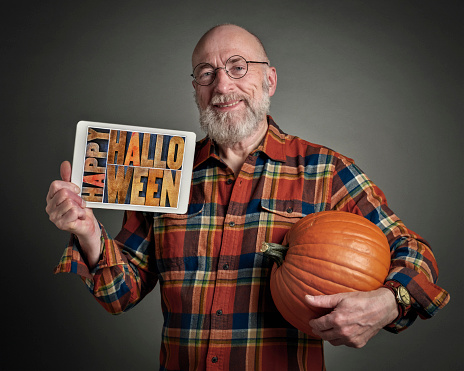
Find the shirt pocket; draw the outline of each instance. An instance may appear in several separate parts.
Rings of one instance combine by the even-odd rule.
[[[205,214],[205,204],[190,204],[186,214],[170,214],[156,215],[153,220],[155,241],[156,261],[158,269],[161,294],[165,307],[170,308],[191,308],[192,313],[199,313],[200,307],[192,307],[192,303],[198,301],[191,299],[199,297],[198,288],[202,286],[197,283],[202,280],[205,274],[202,265],[201,253],[200,239],[204,228],[201,228],[202,221],[206,220]],[[172,327],[181,327],[182,317],[175,316],[169,319]],[[192,322],[192,327],[197,325]]]
[[[204,204],[190,204],[186,214],[161,214],[155,215],[153,219],[155,244],[156,248],[156,256],[160,273],[171,271],[182,271],[187,263],[199,255],[199,250],[198,241],[192,241],[192,236],[196,233],[200,233],[202,229],[201,226],[204,208]]]
[[[288,200],[262,199],[260,205],[261,209],[256,250],[259,251],[263,242],[282,243],[284,236],[293,225],[307,215],[314,212],[312,209],[299,200]]]
[[[261,199],[261,208],[266,211],[273,214],[283,218],[286,220],[294,218],[299,219],[307,215],[308,210],[306,210],[306,214],[303,210],[303,202],[298,200],[287,200],[265,199]]]

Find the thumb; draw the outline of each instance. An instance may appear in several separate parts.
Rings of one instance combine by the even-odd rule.
[[[334,308],[337,306],[341,299],[339,295],[320,295],[318,296],[306,295],[304,300],[306,304],[313,307],[322,308],[327,308],[329,309]]]
[[[72,169],[71,165],[69,161],[65,161],[61,163],[60,170],[60,174],[63,181],[70,182],[71,180],[71,175]]]

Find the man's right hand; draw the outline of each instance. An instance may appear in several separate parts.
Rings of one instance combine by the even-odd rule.
[[[88,260],[89,268],[93,268],[98,262],[100,257],[101,239],[101,231],[98,222],[91,209],[87,208],[84,201],[79,195],[79,187],[71,182],[71,163],[65,160],[61,165],[60,172],[62,180],[57,180],[51,183],[46,199],[47,204],[46,209],[49,219],[60,229],[74,234],[78,239],[81,247]]]

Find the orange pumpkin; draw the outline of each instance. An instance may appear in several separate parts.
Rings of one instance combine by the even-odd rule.
[[[368,291],[376,289],[383,285],[390,266],[390,251],[387,238],[377,226],[362,216],[342,211],[325,211],[306,216],[291,227],[284,239],[283,246],[270,243],[263,243],[262,251],[276,261],[271,272],[270,288],[275,305],[284,318],[292,325],[309,335],[318,338],[312,332],[308,322],[327,313],[327,309],[309,308],[304,301],[305,294],[311,295],[332,294],[354,291]]]

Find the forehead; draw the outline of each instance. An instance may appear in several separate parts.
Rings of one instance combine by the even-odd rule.
[[[213,64],[223,64],[231,55],[240,55],[249,60],[253,60],[258,58],[262,58],[262,48],[260,44],[254,36],[243,29],[232,26],[224,26],[216,29],[207,34],[200,40],[195,49],[192,56],[192,65],[194,66],[201,62],[205,62]]]

